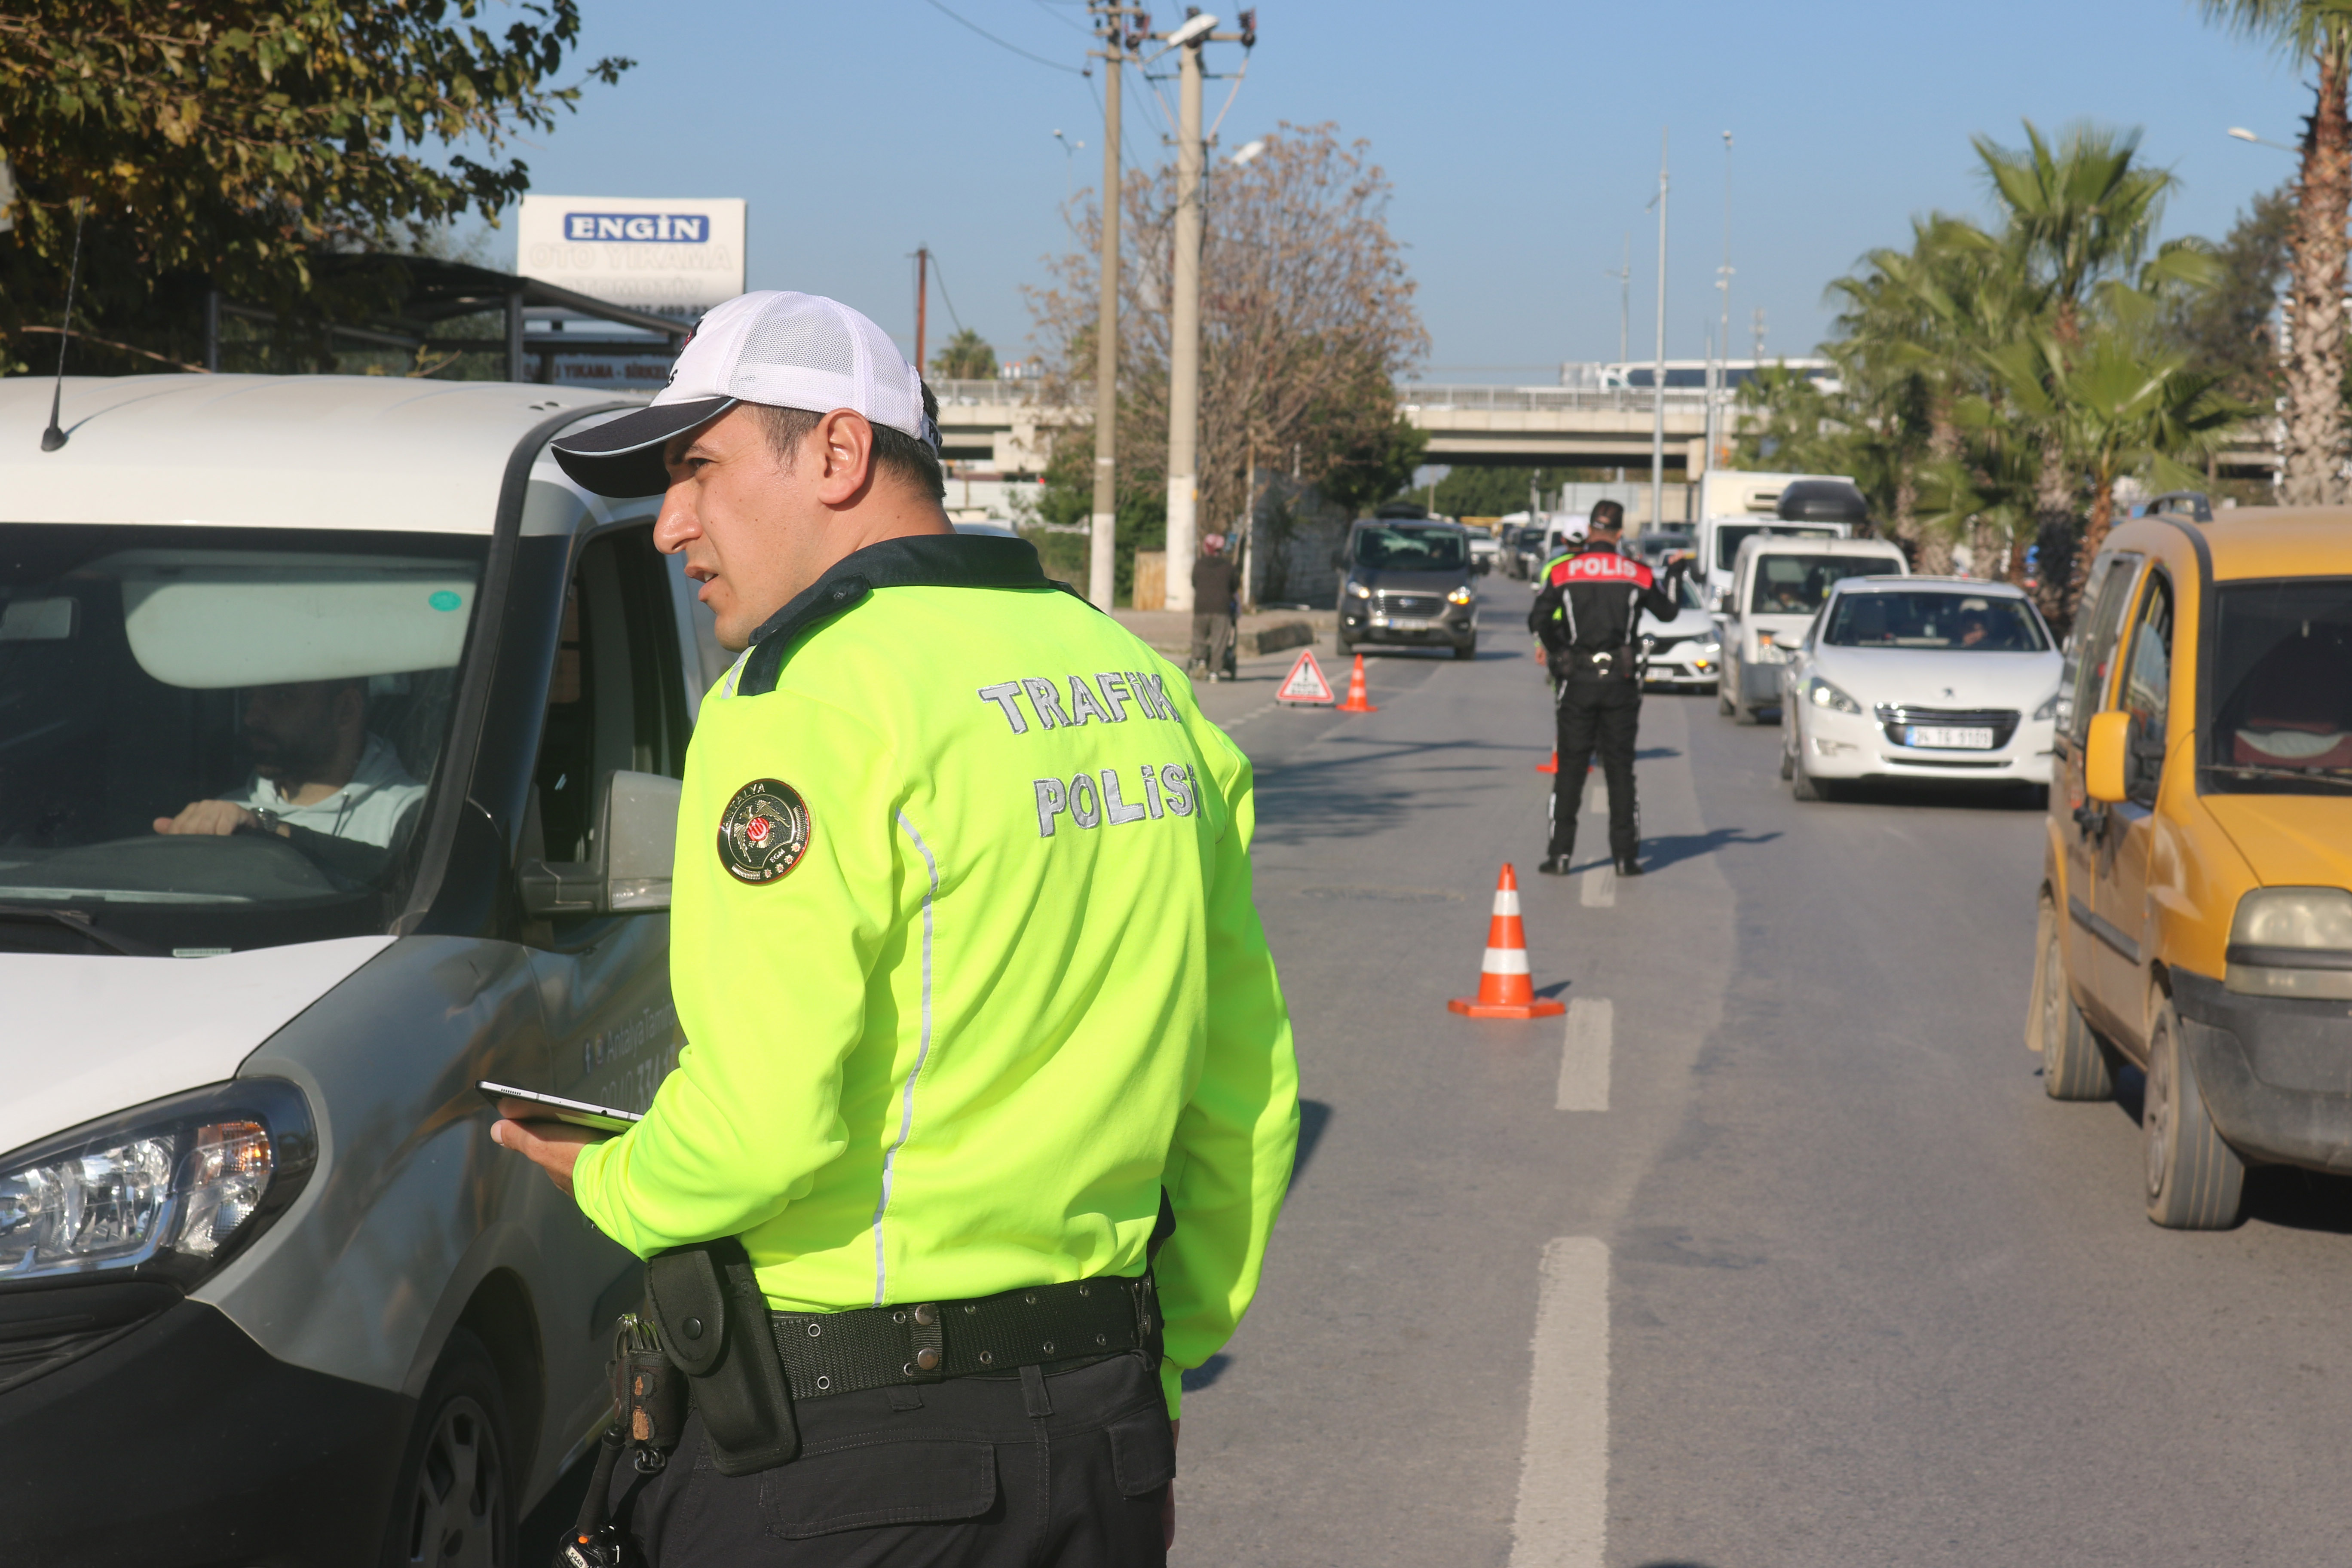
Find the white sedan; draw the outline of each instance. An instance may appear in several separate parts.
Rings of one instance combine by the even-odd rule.
[[[2045,622],[2022,593],[2011,585],[1964,579],[1889,576],[1853,578],[1838,583],[1782,674],[1782,773],[1800,800],[1827,799],[1839,781],[1906,779],[2048,787],[2062,657]]]

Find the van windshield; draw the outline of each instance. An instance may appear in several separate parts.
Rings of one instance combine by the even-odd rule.
[[[1821,640],[1827,646],[1888,647],[1988,652],[2040,653],[2049,647],[2038,618],[2022,600],[2005,596],[1934,590],[1850,592],[1839,597],[1830,614]]]
[[[211,952],[381,930],[406,887],[413,842],[444,741],[488,542],[478,537],[323,531],[0,524],[0,951]]]
[[[1359,529],[1355,544],[1355,563],[1367,568],[1405,572],[1431,572],[1460,570],[1465,566],[1464,536],[1453,528],[1383,524]]]
[[[2206,723],[2201,723],[2204,787],[2230,792],[2336,794],[2352,788],[2352,578],[2314,578],[2220,587]]]
[[[1768,521],[1756,523],[1727,523],[1718,526],[1716,532],[1716,569],[1727,571],[1733,568],[1740,546],[1747,539],[1759,534],[1803,538],[1832,538],[1843,536],[1836,527],[1809,526]]]
[[[1801,554],[1771,552],[1756,556],[1748,613],[1809,615],[1818,611],[1836,583],[1847,577],[1885,574],[1895,563],[1877,555]]]

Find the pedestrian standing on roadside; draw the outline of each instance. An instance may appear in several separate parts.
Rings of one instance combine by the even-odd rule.
[[[1211,681],[1233,679],[1229,669],[1234,637],[1234,607],[1236,604],[1236,566],[1224,553],[1225,537],[1213,532],[1202,540],[1202,552],[1192,567],[1194,608],[1190,668],[1205,669]]]
[[[930,395],[878,326],[835,300],[772,290],[740,296],[705,316],[653,405],[562,439],[553,450],[567,475],[598,495],[663,498],[655,531],[741,657],[702,701],[682,781],[671,924],[671,993],[686,1045],[644,1119],[617,1138],[540,1121],[509,1099],[493,1137],[538,1163],[599,1231],[648,1261],[648,1311],[667,1360],[693,1398],[665,1448],[660,1405],[632,1376],[574,1546],[577,1561],[729,1567],[1161,1564],[1172,1531],[1178,1379],[1224,1342],[1252,1297],[1297,1147],[1297,1079],[1289,1022],[1251,894],[1251,763],[1197,709],[1183,677],[1109,617],[1045,576],[1031,544],[950,529]]]
[[[1596,753],[1610,791],[1610,852],[1619,876],[1642,875],[1633,763],[1642,696],[1638,619],[1643,612],[1665,620],[1676,614],[1672,595],[1657,586],[1647,565],[1619,553],[1624,511],[1618,502],[1603,500],[1593,507],[1586,539],[1579,550],[1553,563],[1532,606],[1528,625],[1543,644],[1555,686],[1557,767],[1551,801],[1549,843],[1539,871],[1559,876],[1570,870],[1577,816],[1590,764]]]

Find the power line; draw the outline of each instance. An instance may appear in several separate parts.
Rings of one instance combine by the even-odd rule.
[[[938,279],[940,289],[952,321],[960,332],[963,331],[964,327],[952,303],[944,277],[944,271],[937,253],[933,252],[929,258],[931,269]]]
[[[961,16],[938,0],[924,0],[927,4],[963,26],[999,47],[1032,61],[1068,74],[1087,75],[1084,71],[1039,56],[999,37]]]

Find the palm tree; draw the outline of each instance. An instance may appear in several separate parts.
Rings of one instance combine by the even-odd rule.
[[[2220,375],[2189,368],[2186,355],[2153,346],[2152,329],[2160,302],[2156,293],[2117,286],[2105,291],[2102,319],[2080,326],[2071,351],[2050,331],[1987,354],[1987,362],[2014,405],[2038,423],[2059,429],[2092,488],[2088,523],[2074,563],[2043,559],[2044,595],[2063,589],[2062,625],[2071,621],[2087,579],[2088,568],[2112,522],[2116,483],[2128,474],[2145,473],[2164,488],[2194,488],[2200,477],[2178,459],[2201,456],[2217,447],[2250,408],[2220,390]]]
[[[2009,149],[1979,135],[1972,140],[2007,219],[2007,238],[2017,249],[2019,268],[2041,295],[2061,367],[2080,341],[2084,310],[2092,290],[2101,282],[2128,274],[2144,258],[2165,196],[2178,182],[2173,174],[2136,163],[2138,131],[2119,133],[2087,124],[2068,129],[2053,145],[2028,121],[2026,149]],[[2075,550],[2079,471],[2064,444],[2063,422],[2051,426],[2043,444],[2036,503],[2044,611],[2063,623]]]
[[[2352,209],[2352,121],[2347,121],[2347,87],[2352,84],[2352,4],[2346,0],[2199,0],[2207,16],[2245,36],[2268,40],[2291,58],[2311,60],[2316,68],[2315,102],[2302,141],[2293,244],[2281,500],[2289,505],[2333,504],[2345,498],[2343,384],[2347,360],[2345,312],[2347,209]]]
[[[997,361],[992,346],[972,329],[963,328],[949,340],[932,358],[929,374],[936,379],[990,379],[997,374]]]

